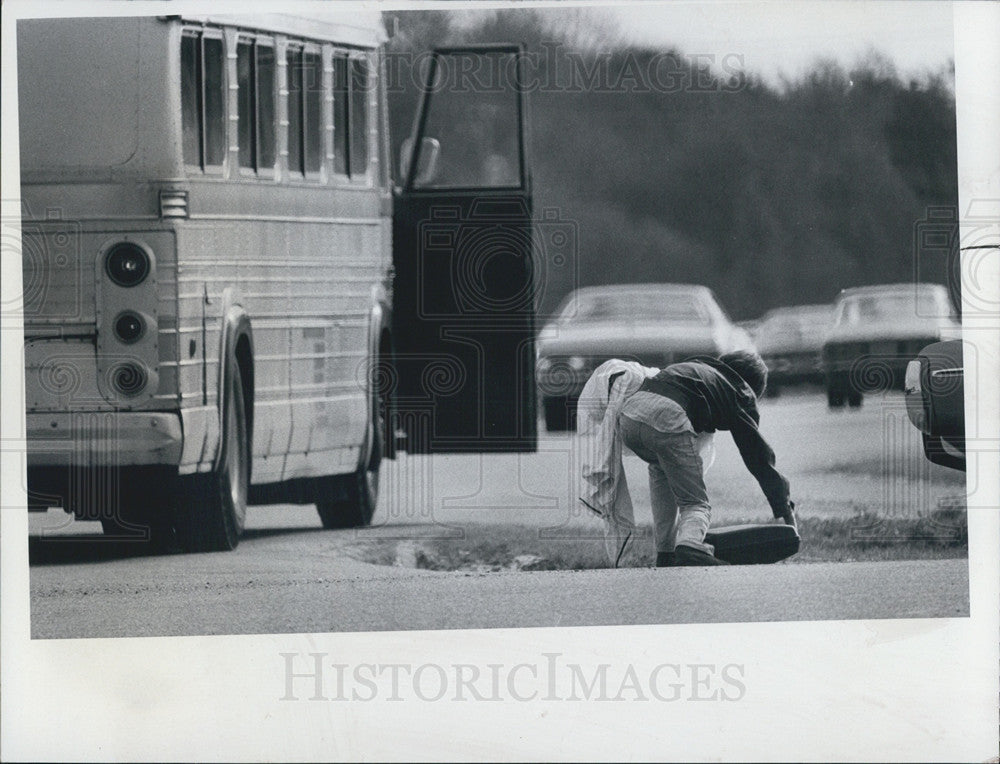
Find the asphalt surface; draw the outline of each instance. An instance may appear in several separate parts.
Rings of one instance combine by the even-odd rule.
[[[967,560],[803,564],[722,568],[642,569],[482,573],[434,572],[358,562],[338,554],[339,541],[318,530],[275,545],[268,536],[247,541],[236,553],[213,555],[118,559],[97,565],[50,565],[33,576],[32,629],[33,637],[129,637],[167,635],[559,626],[893,618],[969,615]]]
[[[594,530],[593,519],[574,505],[567,470],[569,437],[546,434],[536,455],[403,457],[384,470],[380,505],[371,530],[334,532],[323,530],[312,507],[251,507],[246,536],[234,553],[147,555],[135,544],[107,541],[94,523],[68,523],[59,510],[31,517],[29,539],[32,636],[46,638],[346,631],[963,616],[969,613],[967,560],[795,564],[709,569],[653,569],[472,573],[426,571],[407,566],[373,565],[357,560],[357,542],[461,534],[463,522],[531,525],[563,531]],[[876,514],[913,514],[963,495],[961,474],[927,465],[896,400],[868,402],[862,411],[827,412],[820,395],[792,396],[762,404],[762,427],[778,455],[778,466],[789,476],[802,516],[849,516],[860,507]],[[726,437],[720,439],[718,458],[707,479],[716,524],[770,517],[765,501]],[[626,464],[639,522],[650,520],[644,465],[632,456]]]

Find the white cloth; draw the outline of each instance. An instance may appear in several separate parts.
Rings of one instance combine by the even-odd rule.
[[[618,428],[618,416],[625,400],[640,387],[645,379],[656,375],[660,370],[633,362],[611,359],[597,367],[585,385],[578,402],[576,450],[580,480],[579,499],[586,507],[600,516],[604,523],[605,547],[611,564],[617,566],[635,529],[633,508],[622,464],[622,443]],[[610,377],[621,372],[620,377],[609,387]]]
[[[622,461],[623,446],[617,420],[626,400],[636,393],[644,380],[657,374],[659,369],[619,359],[611,359],[597,367],[584,387],[578,402],[576,447],[577,473],[580,477],[578,498],[586,507],[600,516],[604,524],[605,549],[611,564],[617,567],[635,531],[634,512]],[[697,445],[706,472],[714,461],[715,453],[713,433],[696,433]],[[613,385],[609,385],[611,377],[620,373]]]

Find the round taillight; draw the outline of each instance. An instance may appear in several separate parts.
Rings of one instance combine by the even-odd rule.
[[[140,365],[129,362],[117,364],[111,371],[110,376],[111,385],[116,392],[122,396],[131,397],[138,395],[146,387],[148,380],[146,372]]]
[[[124,311],[115,318],[114,325],[114,332],[118,339],[125,344],[133,344],[142,338],[145,333],[145,323],[141,316],[134,312],[130,311]]]
[[[111,281],[122,287],[133,287],[145,280],[150,270],[150,258],[143,249],[135,244],[128,242],[124,242],[114,245],[108,252],[105,261],[106,272]]]

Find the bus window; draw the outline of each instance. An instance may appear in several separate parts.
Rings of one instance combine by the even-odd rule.
[[[305,128],[304,139],[304,164],[307,172],[319,172],[322,166],[322,121],[321,114],[323,98],[323,82],[321,56],[316,53],[307,53],[304,57],[303,69],[304,107],[303,123]]]
[[[302,113],[303,101],[301,84],[302,76],[302,50],[289,48],[287,54],[287,63],[288,119],[288,167],[291,172],[303,173],[302,140]]]
[[[273,169],[275,162],[275,51],[271,45],[257,44],[256,49],[256,100],[258,163],[258,169]]]
[[[367,174],[368,158],[368,99],[369,91],[368,62],[364,59],[356,58],[351,60],[350,135],[350,177],[362,177]]]
[[[439,146],[439,156],[434,173],[429,177],[414,178],[413,188],[519,188],[522,184],[522,151],[517,92],[513,87],[486,86],[479,88],[442,87],[441,77],[451,77],[456,72],[474,72],[488,84],[502,82],[500,73],[512,71],[512,54],[501,52],[477,53],[453,53],[452,69],[438,68],[427,96],[426,115],[423,136],[435,142],[422,141],[418,151],[425,152],[425,146]],[[421,156],[416,166],[423,167],[428,161]]]
[[[332,107],[333,111],[334,139],[334,171],[339,174],[346,175],[348,171],[347,162],[348,100],[347,57],[342,55],[335,55],[333,61],[333,73],[334,95]]]
[[[321,108],[323,91],[322,67],[320,54],[290,47],[288,54],[289,110],[289,170],[300,174],[318,173],[322,166],[322,141]]]
[[[201,167],[222,166],[225,154],[225,108],[224,95],[225,89],[223,44],[221,38],[205,36],[202,32],[183,36],[181,53],[182,87],[182,116],[184,157],[187,164]]]
[[[182,39],[181,56],[181,75],[183,150],[185,162],[191,165],[201,165],[200,112],[200,105],[198,37],[185,35]]]
[[[244,39],[237,46],[238,113],[238,142],[240,167],[258,171],[273,168],[275,156],[274,119],[274,49],[269,45]]]
[[[249,42],[240,42],[237,46],[238,122],[239,167],[256,169],[257,165],[256,149],[257,145],[257,129],[254,111],[254,102],[255,98],[253,44]]]

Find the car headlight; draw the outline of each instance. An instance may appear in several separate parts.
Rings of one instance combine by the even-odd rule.
[[[569,367],[575,371],[580,371],[584,369],[586,365],[586,361],[585,358],[578,356],[571,356],[568,360]]]
[[[549,370],[552,366],[552,362],[550,358],[546,357],[540,357],[537,362],[536,366],[537,372],[545,372]]]

